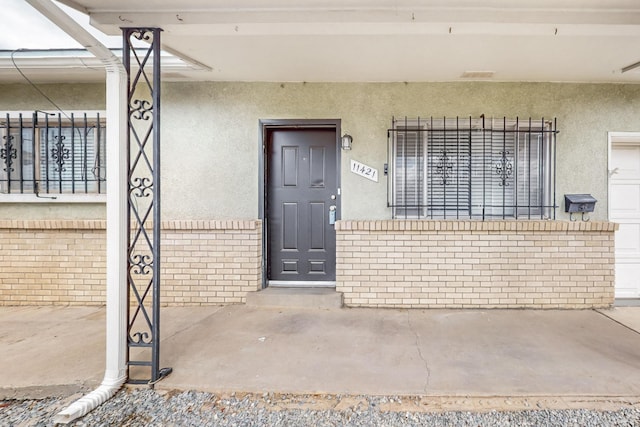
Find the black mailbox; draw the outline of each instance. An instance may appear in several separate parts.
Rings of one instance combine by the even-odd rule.
[[[584,214],[594,211],[597,200],[589,194],[565,194],[565,212],[570,213],[570,219],[573,220],[572,215],[574,213],[581,213],[583,217],[583,220],[585,220]]]

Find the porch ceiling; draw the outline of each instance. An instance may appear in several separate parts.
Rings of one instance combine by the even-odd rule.
[[[405,0],[274,0],[158,0],[142,3],[129,0],[61,0],[66,4],[90,15],[92,25],[108,34],[119,35],[121,26],[158,26],[164,29],[162,43],[165,50],[205,65],[204,70],[185,69],[166,77],[176,80],[185,79],[235,81],[339,81],[358,82],[381,81],[453,81],[476,80],[515,81],[640,82],[640,68],[622,74],[622,68],[640,61],[640,2],[636,0]],[[490,77],[472,72],[491,72]],[[462,76],[471,71],[471,78]]]

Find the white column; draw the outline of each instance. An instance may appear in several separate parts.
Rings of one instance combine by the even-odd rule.
[[[128,181],[126,142],[127,134],[127,82],[125,73],[112,71],[107,71],[106,85],[107,137],[106,144],[107,174],[107,203],[106,256],[107,282],[106,303],[107,307],[106,320],[106,363],[105,378],[126,380],[126,337],[128,324],[127,311],[127,223],[127,201]]]

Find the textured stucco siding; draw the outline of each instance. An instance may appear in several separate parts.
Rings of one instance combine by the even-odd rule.
[[[562,206],[562,195],[566,193],[591,193],[599,200],[592,219],[607,219],[607,131],[640,131],[640,85],[618,84],[514,83],[236,83],[213,82],[166,83],[162,86],[162,144],[163,218],[172,220],[189,219],[254,219],[258,217],[259,195],[259,119],[342,119],[342,131],[354,137],[353,150],[342,153],[342,219],[389,219],[391,214],[386,205],[386,180],[383,175],[377,184],[349,172],[349,161],[353,159],[382,170],[387,160],[387,129],[393,116],[461,116],[557,118],[559,131],[557,153],[557,187],[558,219],[566,219]],[[0,218],[65,218],[69,219],[104,218],[104,205],[65,205],[53,203],[24,205],[0,203]],[[64,109],[104,109],[104,85],[41,85],[42,89]],[[0,85],[0,110],[52,109],[50,105],[28,85]]]

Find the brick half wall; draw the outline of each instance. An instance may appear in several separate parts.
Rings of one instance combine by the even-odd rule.
[[[53,220],[17,221],[0,221],[0,305],[104,305],[106,296],[106,222],[98,220]],[[230,221],[163,221],[161,248],[161,305],[204,305],[238,303],[244,302],[246,293],[261,288],[262,260],[261,220]]]
[[[612,306],[614,298],[614,234],[618,224],[603,222],[528,221],[491,221],[384,220],[380,221],[340,221],[336,224],[337,236],[337,290],[343,292],[345,305],[356,307],[444,308],[564,308],[579,309]]]

